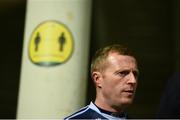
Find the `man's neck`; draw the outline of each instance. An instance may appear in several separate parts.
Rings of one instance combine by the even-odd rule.
[[[97,107],[104,110],[115,113],[121,113],[124,111],[121,109],[116,109],[107,104],[106,101],[97,99],[96,98],[95,102],[94,102]]]
[[[108,110],[106,110],[102,108],[101,108],[94,103],[94,104],[98,109],[101,113],[108,114],[108,115],[120,118],[126,118],[127,116],[125,112],[112,112]]]

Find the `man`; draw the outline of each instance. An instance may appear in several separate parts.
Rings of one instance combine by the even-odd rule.
[[[125,110],[133,101],[137,85],[137,79],[138,73],[137,62],[135,58],[132,54],[127,48],[120,45],[111,45],[99,50],[95,53],[95,55],[92,60],[91,67],[91,75],[96,87],[96,97],[95,102],[91,102],[90,105],[87,106],[83,108],[71,115],[65,118],[66,119],[126,119],[127,117]]]

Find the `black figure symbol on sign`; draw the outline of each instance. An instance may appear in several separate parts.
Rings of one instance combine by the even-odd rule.
[[[60,47],[59,48],[60,52],[62,52],[64,48],[64,45],[66,41],[64,34],[64,33],[63,31],[59,37],[59,43]]]
[[[35,50],[37,53],[39,46],[41,40],[39,32],[37,32],[34,43],[35,45]]]

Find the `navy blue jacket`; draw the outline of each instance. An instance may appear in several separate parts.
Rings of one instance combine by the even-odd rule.
[[[126,118],[125,116],[121,117],[118,117],[104,113],[99,110],[96,105],[94,105],[91,101],[90,105],[87,106],[83,108],[69,116],[65,118],[65,120],[72,119],[119,119],[123,120],[121,119],[126,119]]]

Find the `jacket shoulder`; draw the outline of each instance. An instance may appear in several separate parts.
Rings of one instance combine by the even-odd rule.
[[[66,119],[64,120],[73,119],[97,119],[98,118],[103,119],[107,119],[100,114],[93,110],[87,106],[88,107],[85,107],[76,112],[69,116],[63,119]]]

